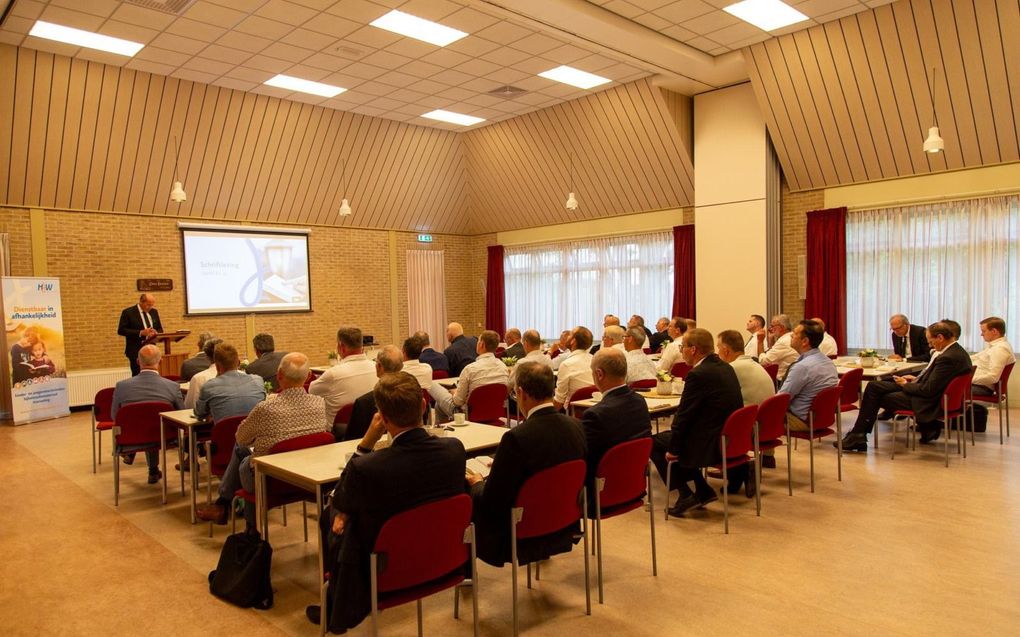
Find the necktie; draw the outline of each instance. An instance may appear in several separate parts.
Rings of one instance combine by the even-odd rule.
[[[145,328],[147,329],[152,327],[151,319],[150,318],[148,313],[147,312],[143,312],[143,323]]]

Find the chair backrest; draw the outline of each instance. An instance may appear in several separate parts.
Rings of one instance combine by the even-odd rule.
[[[166,379],[171,381],[180,383],[182,378],[178,375],[167,374],[163,374],[162,377]]]
[[[657,379],[644,379],[642,380],[634,381],[628,385],[633,389],[645,389],[652,388],[656,387],[657,383]]]
[[[725,457],[729,459],[736,458],[744,455],[753,450],[753,430],[758,411],[758,405],[749,405],[733,412],[727,419],[723,428],[722,435],[726,440]]]
[[[498,347],[493,355],[497,358],[502,358],[503,354],[505,353],[506,349],[501,347]]]
[[[386,557],[380,561],[378,580],[379,592],[385,592],[405,589],[437,579],[450,573],[469,560],[469,547],[464,541],[465,531],[471,521],[472,501],[469,495],[460,494],[455,496],[421,505],[390,517],[383,525],[376,539],[373,552]]]
[[[1011,373],[1013,370],[1015,363],[1011,362],[1005,366],[1000,376],[999,382],[996,388],[996,393],[1000,398],[1008,394],[1008,384]]]
[[[102,388],[97,392],[94,398],[93,409],[94,418],[95,422],[112,421],[113,419],[111,415],[113,397],[114,391],[114,387]]]
[[[332,433],[323,431],[311,434],[307,434],[276,443],[270,450],[270,454],[281,453],[335,443],[336,441]]]
[[[449,372],[446,370],[434,369],[432,372],[432,379],[435,380],[449,378]]]
[[[835,361],[838,357],[838,355],[836,354],[830,354],[826,356],[831,360]]]
[[[974,374],[973,370],[952,379],[944,392],[943,405],[951,415],[962,410],[964,401],[970,388]]]
[[[586,465],[584,460],[573,460],[539,471],[527,479],[518,492],[514,507],[523,509],[523,515],[517,526],[517,538],[522,539],[544,536],[564,528],[581,518],[582,513],[578,496],[584,484]]]
[[[609,449],[600,460],[596,473],[596,478],[605,478],[605,485],[599,495],[599,504],[603,509],[634,500],[643,496],[646,488],[645,474],[648,464],[652,443],[650,436],[617,444]]]
[[[674,364],[672,367],[670,372],[672,376],[680,378],[684,380],[692,367],[685,362],[681,361]]]
[[[474,388],[468,396],[466,405],[468,419],[474,422],[488,423],[498,421],[500,417],[505,415],[504,404],[508,395],[507,385],[503,383],[494,383]]]
[[[759,427],[759,440],[762,441],[779,439],[786,434],[785,426],[786,416],[792,397],[788,394],[780,393],[772,396],[763,401],[758,407],[757,420]]]
[[[828,428],[835,424],[836,414],[838,406],[843,392],[843,388],[837,384],[822,390],[816,395],[811,404],[811,412],[813,415],[813,429],[816,430]]]
[[[584,400],[592,398],[594,394],[599,389],[594,385],[588,385],[590,386],[585,386],[578,389],[568,397],[567,402],[569,404],[579,400]]]
[[[231,459],[236,439],[236,433],[239,426],[247,416],[230,416],[214,423],[210,434],[213,450],[209,460],[211,472],[216,475],[223,475]]]
[[[646,347],[642,348],[642,350],[646,355],[650,355],[653,353],[651,348],[649,347]]]
[[[119,408],[116,416],[114,441],[117,446],[159,443],[160,439],[160,412],[173,411],[173,405],[159,400],[124,404]],[[177,440],[177,426],[170,426],[165,428],[165,440]],[[121,431],[116,433],[116,427]]]
[[[778,378],[779,367],[778,363],[764,364],[763,367],[772,379],[775,383]]]
[[[843,389],[840,401],[840,405],[847,405],[855,403],[861,398],[861,385],[863,378],[863,368],[853,368],[842,376],[838,383]]]
[[[353,403],[348,403],[339,409],[335,415],[333,423],[335,425],[343,423],[346,424],[350,422],[352,412],[354,405]]]

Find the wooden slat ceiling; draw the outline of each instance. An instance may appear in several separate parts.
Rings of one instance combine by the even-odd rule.
[[[752,83],[791,189],[801,190],[1001,163],[1019,161],[1020,76],[1020,4],[1015,0],[904,0],[751,46],[744,53]],[[925,154],[921,146],[934,117],[928,87],[934,79],[937,118],[946,152]]]
[[[646,80],[638,81],[463,134],[468,162],[467,178],[471,189],[471,232],[481,233],[613,216],[632,212],[689,206],[693,201],[693,166],[689,147],[684,143],[663,92]],[[564,206],[569,191],[575,192],[581,206],[571,212]]]

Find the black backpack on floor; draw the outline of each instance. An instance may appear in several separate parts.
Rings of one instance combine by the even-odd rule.
[[[262,610],[273,607],[273,591],[270,580],[272,549],[270,544],[257,535],[246,533],[238,533],[227,537],[220,556],[217,568],[209,573],[210,592],[217,597],[243,608],[253,607]]]

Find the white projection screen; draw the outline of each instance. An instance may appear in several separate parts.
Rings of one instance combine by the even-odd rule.
[[[198,315],[312,311],[309,270],[308,229],[261,228],[242,226],[225,226],[179,223],[182,236],[187,315]]]

